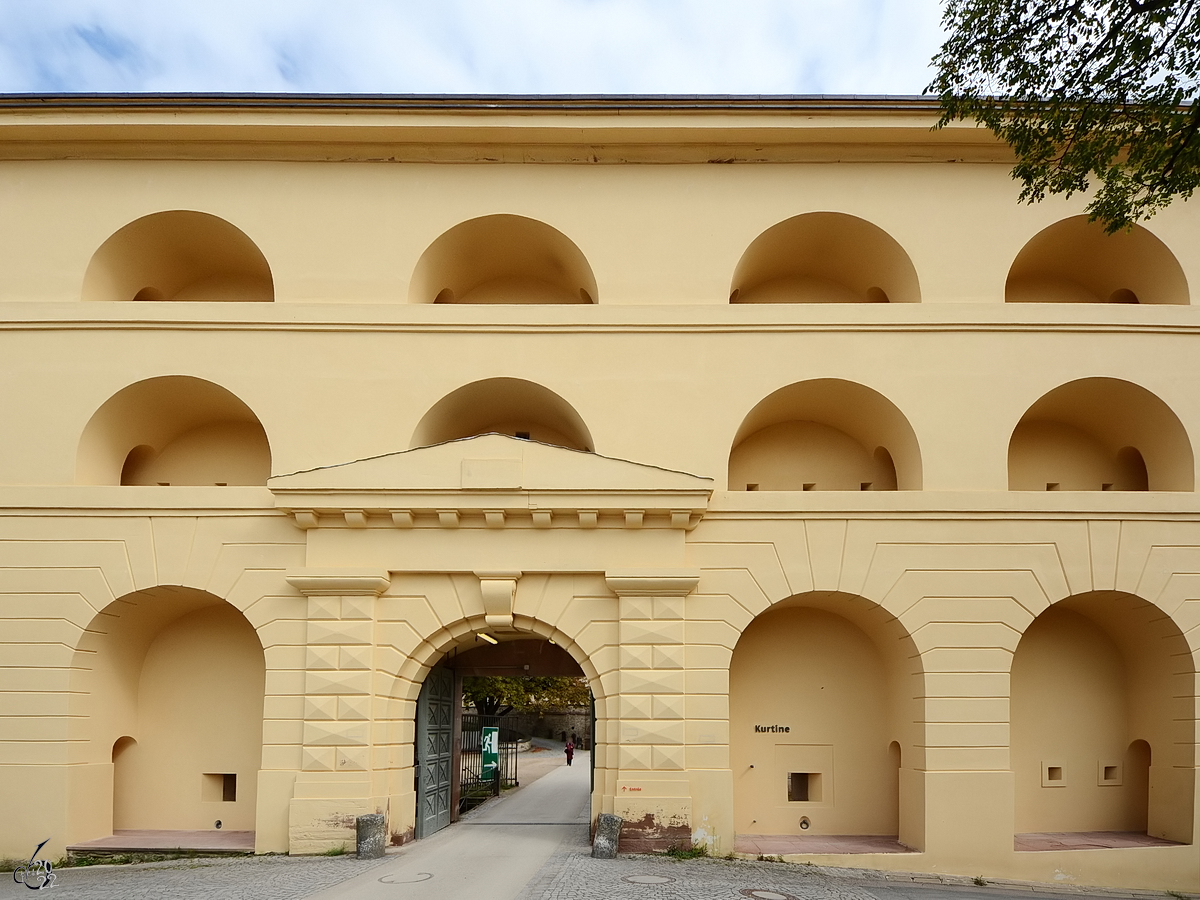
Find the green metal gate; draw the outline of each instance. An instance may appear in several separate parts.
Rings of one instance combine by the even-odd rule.
[[[427,675],[418,698],[416,732],[416,788],[417,800],[416,835],[418,839],[428,837],[451,823],[451,779],[452,775],[454,675],[450,670],[435,667]]]

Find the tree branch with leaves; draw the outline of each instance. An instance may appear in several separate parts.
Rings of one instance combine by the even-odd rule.
[[[939,94],[943,111],[938,127],[957,120],[976,120],[1009,144],[1018,158],[1012,174],[1022,184],[1020,199],[1035,203],[1050,194],[1074,195],[1095,190],[1086,210],[1111,233],[1148,218],[1176,199],[1189,198],[1200,182],[1200,0],[1048,0],[947,0],[943,21],[949,36],[933,60],[938,74],[926,90]]]
[[[463,701],[474,706],[480,715],[503,716],[511,712],[540,714],[588,707],[591,695],[585,678],[568,676],[468,676],[463,679]]]

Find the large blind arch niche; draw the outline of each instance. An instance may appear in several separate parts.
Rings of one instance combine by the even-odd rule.
[[[110,236],[94,253],[85,272],[81,295],[84,301],[243,301],[266,302],[274,301],[274,285],[270,266],[258,246],[242,230],[218,216],[194,210],[169,210],[149,214],[127,224]]]
[[[1107,235],[1101,224],[1081,215],[1064,219],[1041,230],[1028,241],[1015,258],[1006,280],[1005,302],[1098,303],[1125,304],[1166,304],[1185,305],[1190,302],[1188,284],[1180,263],[1165,243],[1142,225],[1133,225],[1130,230]]]
[[[597,285],[590,265],[579,247],[563,233],[539,220],[512,214],[494,214],[463,221],[443,233],[428,247],[417,262],[410,284],[409,303],[467,304],[591,304],[597,302]]]
[[[123,485],[264,485],[271,471],[271,449],[263,426],[249,406],[224,387],[191,375],[164,375],[135,382],[116,392],[96,410],[81,434],[76,463],[76,483]]]
[[[907,253],[888,232],[868,221],[846,213],[823,211],[797,215],[768,228],[751,243],[737,264],[730,287],[730,303],[851,303],[920,302],[920,290],[917,273]]]

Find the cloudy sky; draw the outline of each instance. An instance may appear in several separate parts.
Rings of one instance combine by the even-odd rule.
[[[928,61],[940,42],[939,0],[0,0],[0,92],[175,91],[449,93],[658,93],[919,94],[930,79]]]

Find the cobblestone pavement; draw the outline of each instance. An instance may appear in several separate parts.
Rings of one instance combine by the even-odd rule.
[[[839,869],[765,861],[711,859],[677,860],[665,857],[623,855],[616,860],[592,860],[586,832],[581,831],[576,839],[565,841],[515,900],[745,900],[963,900],[1028,900],[1033,895],[1063,899],[1081,897],[1144,900],[1167,897],[1163,891],[1114,891],[1081,887],[1005,882],[976,886],[971,878]]]
[[[297,857],[275,856],[225,858],[194,858],[133,865],[95,866],[57,869],[55,882],[49,890],[35,894],[13,881],[10,873],[0,873],[0,897],[41,897],[54,900],[218,900],[299,900],[319,890],[339,883],[381,863],[386,860],[360,861],[351,855],[338,857]]]
[[[801,900],[1030,900],[1032,895],[1063,900],[1081,897],[1139,900],[1166,900],[1164,891],[1114,891],[1067,886],[996,883],[976,887],[970,879],[817,867],[773,862],[714,859],[676,860],[664,857],[624,855],[615,860],[592,860],[585,825],[567,839],[513,900]],[[336,897],[338,885],[396,857],[391,854],[383,860],[360,861],[352,857],[303,857],[197,858],[136,865],[60,869],[48,900],[287,900],[300,900],[327,889]],[[445,884],[445,900],[496,900],[484,885],[473,888],[468,896],[456,897],[454,887]],[[6,873],[0,873],[0,898],[30,895]],[[411,890],[396,882],[395,896],[400,900]]]

